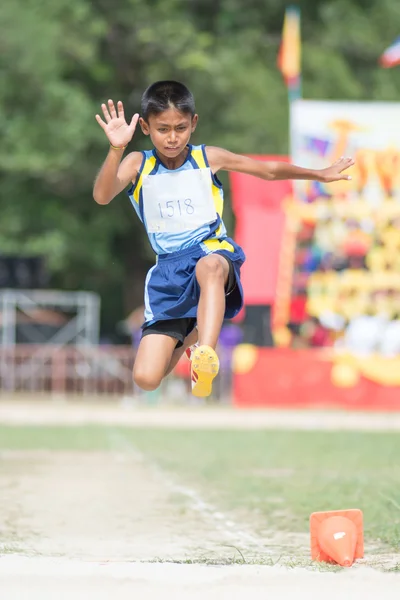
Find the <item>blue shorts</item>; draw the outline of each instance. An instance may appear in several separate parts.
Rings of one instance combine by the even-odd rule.
[[[188,249],[158,256],[157,264],[148,272],[145,285],[145,322],[143,326],[144,331],[160,321],[168,321],[178,319],[188,319],[193,328],[197,315],[197,310],[200,294],[200,288],[195,275],[196,263],[203,257],[212,253],[217,253],[227,258],[231,266],[231,272],[234,278],[233,284],[228,291],[226,298],[225,318],[230,319],[237,315],[243,305],[243,291],[240,279],[240,269],[245,259],[244,251],[230,238],[218,240],[209,241],[210,247],[204,243],[199,244]]]

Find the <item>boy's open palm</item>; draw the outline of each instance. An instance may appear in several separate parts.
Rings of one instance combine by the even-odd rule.
[[[115,108],[113,100],[108,100],[108,108],[105,103],[101,105],[105,121],[96,113],[96,119],[97,121],[104,131],[111,145],[119,148],[127,145],[132,140],[139,117],[136,113],[132,118],[130,124],[126,123],[124,112],[123,104],[120,100]]]
[[[351,176],[344,172],[350,167],[354,165],[354,159],[342,157],[335,162],[329,167],[321,170],[322,178],[321,176],[321,181],[328,183],[343,180],[351,180]]]

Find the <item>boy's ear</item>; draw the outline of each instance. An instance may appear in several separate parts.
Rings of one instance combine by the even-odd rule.
[[[149,126],[147,122],[141,117],[139,119],[139,123],[141,128],[144,135],[149,135],[150,133]]]
[[[195,114],[192,118],[191,128],[192,134],[195,130],[198,122],[198,114]]]

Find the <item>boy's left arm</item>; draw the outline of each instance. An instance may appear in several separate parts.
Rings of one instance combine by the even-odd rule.
[[[354,159],[342,157],[334,163],[328,167],[323,169],[308,169],[300,167],[281,161],[266,161],[256,160],[249,157],[233,153],[222,148],[207,146],[206,151],[208,162],[213,173],[222,170],[239,172],[255,176],[267,180],[286,180],[290,179],[305,180],[314,180],[326,183],[342,180],[350,180],[352,176],[342,173],[354,164]]]

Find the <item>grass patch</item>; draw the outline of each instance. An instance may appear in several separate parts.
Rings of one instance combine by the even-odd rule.
[[[224,558],[211,558],[207,556],[177,560],[157,558],[147,561],[141,561],[147,563],[161,563],[184,564],[191,564],[213,566],[230,566],[239,565],[262,566],[266,566],[270,567],[279,566],[289,569],[300,568],[318,572],[338,572],[343,570],[342,566],[331,564],[314,562],[306,559],[281,557],[276,558],[262,555],[256,557],[246,558],[242,558],[235,556]],[[394,568],[386,570],[394,571]]]
[[[23,549],[17,545],[15,544],[0,544],[0,556],[2,555],[6,555],[10,554],[14,555],[15,554],[22,553]]]
[[[364,512],[366,540],[377,543],[377,553],[385,544],[388,550],[400,551],[400,435],[395,432],[328,432],[264,431],[198,431],[135,429],[118,427],[83,426],[79,427],[0,427],[0,449],[17,449],[78,450],[83,451],[116,449],[113,440],[118,439],[127,447],[137,449],[182,480],[200,490],[203,496],[225,510],[233,510],[247,518],[253,518],[262,529],[307,534],[309,516],[312,511],[351,508],[360,508]],[[242,560],[240,556],[233,560]]]

